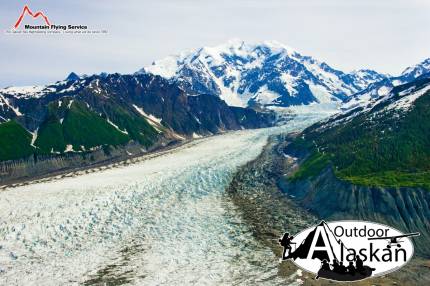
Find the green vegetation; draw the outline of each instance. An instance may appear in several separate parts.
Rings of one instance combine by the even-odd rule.
[[[311,127],[304,131],[305,139],[299,138],[292,144],[297,148],[306,149],[311,154],[303,163],[297,172],[291,179],[296,180],[314,176],[326,166],[330,164],[334,167],[336,175],[342,179],[358,185],[393,187],[424,187],[430,189],[430,92],[428,92],[416,100],[414,105],[409,111],[402,114],[393,110],[376,113],[376,110],[380,110],[385,106],[379,106],[372,112],[358,116],[346,123],[342,123],[334,127],[323,128],[318,124]]]
[[[317,175],[329,164],[330,160],[328,155],[319,153],[320,152],[313,152],[301,165],[298,171],[294,173],[294,175],[290,178],[293,180],[299,180],[301,179],[313,177]]]
[[[137,141],[141,144],[147,147],[151,145],[156,141],[158,133],[146,120],[144,117],[133,114],[127,111],[119,106],[115,105],[116,106],[110,106],[108,113],[110,117],[110,120],[114,121],[122,130],[126,130],[131,138]]]
[[[0,124],[0,161],[4,161],[9,160],[18,159],[27,157],[33,154],[34,149],[31,145],[32,138],[31,134],[15,121],[11,121]]]
[[[93,147],[102,146],[106,152],[110,152],[110,146],[114,146],[123,145],[133,139],[147,147],[151,146],[157,139],[159,132],[152,126],[147,121],[144,117],[128,111],[117,104],[108,103],[104,106],[109,117],[99,115],[88,107],[86,103],[78,100],[63,99],[63,104],[61,105],[54,101],[47,106],[47,111],[45,119],[39,127],[37,137],[32,147],[31,145],[32,135],[23,127],[13,120],[0,125],[0,161],[24,158],[34,154],[50,154],[54,152],[64,153],[68,144],[73,145],[74,151],[83,150],[88,150]],[[110,119],[118,128],[108,122]],[[163,130],[165,127],[159,127]]]
[[[44,122],[40,127],[35,145],[39,148],[37,153],[48,154],[52,151],[64,152],[68,144],[72,144],[75,151],[80,150],[82,145],[87,150],[93,147],[107,144],[114,146],[127,143],[130,139],[128,135],[121,132],[96,113],[92,111],[83,103],[75,100],[68,108],[65,103],[61,109],[55,101],[48,106],[48,113]],[[60,121],[60,113],[64,118],[63,122]]]
[[[96,113],[89,110],[83,102],[74,101],[67,113],[62,124],[64,137],[65,141],[69,144],[73,145],[75,149],[79,149],[80,146],[84,146],[87,149],[106,144],[114,146],[127,143],[129,140],[129,136],[121,132]]]
[[[356,176],[346,176],[340,173],[336,174],[341,178],[350,182],[356,185],[374,186],[389,187],[419,187],[426,188],[430,190],[430,172],[404,173],[396,171],[385,171],[387,172],[375,173],[366,175]]]
[[[39,127],[38,134],[35,144],[39,149],[38,150],[39,153],[44,153],[48,154],[52,152],[50,151],[62,152],[66,149],[66,144],[63,133],[63,128],[57,114],[56,110],[53,106],[51,103],[48,107],[48,114],[46,119],[43,124]]]

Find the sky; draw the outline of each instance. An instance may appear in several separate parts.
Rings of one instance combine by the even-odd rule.
[[[216,46],[233,38],[252,43],[274,40],[292,47],[299,52],[325,62],[335,68],[348,72],[355,69],[370,68],[382,73],[399,74],[407,67],[418,63],[430,56],[430,37],[428,28],[430,24],[430,0],[120,0],[60,0],[45,1],[41,0],[13,1],[0,0],[0,87],[23,85],[47,84],[63,79],[72,71],[82,75],[104,72],[132,73],[154,61],[179,52],[204,46]],[[66,24],[86,25],[92,30],[105,29],[109,33],[101,35],[8,35],[5,31],[12,28],[26,3],[33,12],[43,11],[53,24]],[[42,20],[25,18],[25,24],[43,24]]]

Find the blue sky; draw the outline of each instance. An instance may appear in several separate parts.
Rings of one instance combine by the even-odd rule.
[[[312,56],[344,71],[361,68],[371,68],[381,72],[397,74],[407,67],[430,57],[430,37],[428,31],[430,24],[430,1],[426,0],[151,0],[109,0],[101,1],[69,0],[55,1],[30,0],[26,1],[0,1],[0,48],[0,86],[42,84],[64,79],[70,71],[89,74],[103,72],[132,73],[155,60],[187,49],[220,44],[232,38],[238,38],[248,42],[257,42],[265,40],[276,40],[294,48],[303,54]],[[85,24],[92,28],[104,28],[110,32],[106,35],[90,36],[86,35],[34,36],[6,35],[3,31],[11,28],[25,3],[34,11],[43,10],[54,24]]]

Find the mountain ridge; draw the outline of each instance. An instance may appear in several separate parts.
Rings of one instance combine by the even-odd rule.
[[[340,103],[350,95],[366,87],[370,84],[389,77],[368,69],[364,69],[346,73],[331,67],[326,62],[321,62],[309,56],[302,55],[293,49],[276,41],[267,41],[255,44],[249,44],[239,40],[234,40],[221,45],[213,47],[205,47],[171,56],[155,62],[151,65],[143,68],[140,72],[150,72],[181,83],[183,87],[191,93],[210,93],[218,95],[230,105],[239,106],[249,106],[255,103],[267,106],[287,106],[314,103]]]
[[[271,126],[273,119],[273,115],[248,109],[230,107],[218,98],[206,94],[190,97],[178,86],[158,76],[148,74],[134,75],[106,74],[81,77],[72,74],[68,79],[42,88],[32,88],[24,89],[11,88],[0,91],[0,123],[0,129],[7,122],[15,122],[26,129],[32,140],[25,144],[37,154],[63,154],[67,152],[86,152],[98,147],[126,145],[130,140],[139,143],[146,150],[157,145],[166,145],[170,142],[208,135],[230,130]],[[31,90],[34,96],[24,92]],[[12,159],[18,159],[23,156],[17,156]],[[28,155],[26,151],[23,157]]]
[[[190,95],[195,95],[203,93],[212,94],[219,97],[231,106],[250,107],[259,106],[272,107],[283,107],[305,105],[322,103],[331,105],[333,109],[338,109],[343,103],[353,100],[363,94],[365,90],[377,85],[386,90],[414,79],[420,75],[430,72],[430,58],[405,69],[400,76],[379,73],[370,69],[360,69],[349,72],[343,72],[332,67],[309,56],[303,56],[292,48],[275,41],[266,41],[254,44],[248,44],[243,41],[236,39],[221,45],[190,50],[156,61],[133,74],[136,75],[150,73],[161,76],[177,84]],[[20,97],[40,97],[50,93],[50,89],[56,85],[71,81],[82,80],[91,76],[85,75],[78,75],[73,72],[64,80],[47,86],[8,87],[0,90],[0,97],[3,93]],[[6,99],[0,98],[0,103],[7,106]],[[107,77],[108,73],[100,73],[99,77]],[[17,111],[10,106],[10,112]]]

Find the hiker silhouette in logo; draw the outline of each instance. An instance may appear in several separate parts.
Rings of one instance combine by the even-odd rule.
[[[292,242],[291,242],[294,237],[292,235],[291,237],[288,232],[284,234],[282,238],[279,239],[279,242],[282,247],[283,247],[283,251],[282,258],[284,260],[288,258],[288,257],[291,253],[292,248],[291,246]],[[288,256],[286,256],[286,253],[288,249]]]

